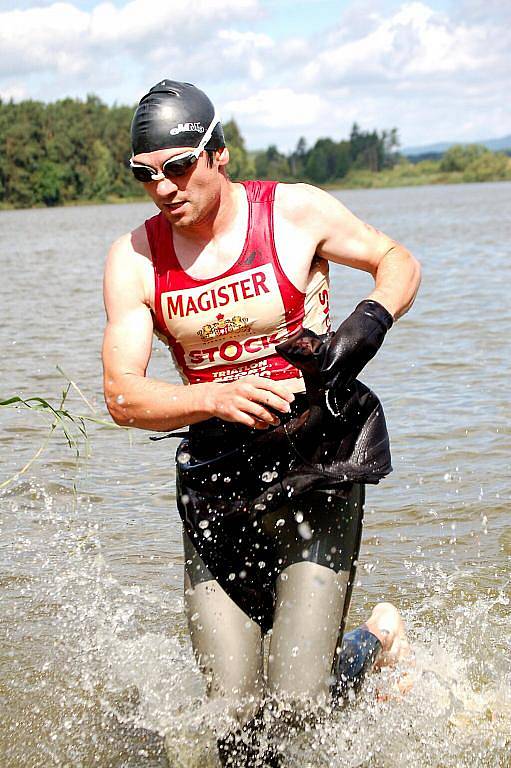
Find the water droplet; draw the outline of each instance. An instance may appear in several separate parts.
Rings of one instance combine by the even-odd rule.
[[[231,478],[229,476],[225,476],[224,479],[224,483],[229,483],[231,482]]]
[[[199,522],[199,526],[201,529],[205,529],[209,527],[209,521],[207,520],[202,520]]]
[[[116,397],[116,402],[119,404],[123,404],[125,401],[124,395],[120,394]]]
[[[299,653],[299,648],[298,646],[294,646],[291,651],[291,655],[294,657],[297,657]]]
[[[258,567],[261,569],[265,567],[266,565],[265,561],[262,561],[262,560],[258,562]]]
[[[228,580],[233,581],[235,580],[236,576],[234,573],[230,573],[228,576]]]
[[[185,505],[189,503],[190,499],[189,495],[187,494],[182,494],[181,499],[182,503]]]
[[[303,520],[303,513],[301,512],[297,512],[295,515],[295,520],[297,523],[301,523]]]
[[[195,622],[196,621],[199,619],[199,613],[197,612],[191,616],[191,621]]]
[[[210,530],[208,529],[207,529],[203,531],[203,534],[204,538],[210,538],[211,536],[212,535]]]
[[[283,581],[287,581],[288,579],[288,574],[284,573],[281,573],[280,575],[280,579]]]
[[[245,579],[247,575],[247,572],[245,570],[241,570],[239,574],[239,578],[241,579]]]
[[[178,462],[182,464],[187,463],[189,462],[191,457],[189,453],[185,452],[181,452],[183,453],[178,454],[177,459]]]
[[[258,503],[254,505],[254,509],[257,510],[263,511],[266,509],[266,505],[262,503]]]
[[[268,471],[264,471],[260,478],[264,481],[262,482],[270,483],[273,479],[273,472]]]
[[[304,521],[298,525],[298,532],[302,539],[306,540],[310,540],[313,534],[310,526],[308,522]]]
[[[283,518],[279,518],[276,523],[276,527],[281,527],[285,525],[285,521]]]
[[[211,479],[212,481],[216,481],[218,479],[218,475],[215,473],[211,475]]]

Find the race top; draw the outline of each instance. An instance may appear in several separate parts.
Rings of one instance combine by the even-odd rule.
[[[274,346],[304,326],[320,334],[330,330],[328,264],[324,259],[314,258],[305,293],[297,289],[285,274],[279,260],[274,240],[273,211],[276,182],[243,181],[248,201],[248,222],[245,242],[239,257],[230,269],[220,275],[206,279],[192,278],[180,265],[174,249],[171,227],[161,212],[145,222],[153,262],[155,279],[155,331],[170,347],[177,367],[184,383],[229,382],[251,373],[277,380],[288,380],[292,392],[304,390],[301,372],[276,353]]]

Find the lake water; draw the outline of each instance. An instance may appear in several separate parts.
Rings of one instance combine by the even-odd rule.
[[[361,377],[383,400],[392,441],[394,473],[377,487],[369,488],[365,532],[349,624],[361,622],[377,599],[391,599],[403,610],[416,652],[418,682],[406,697],[375,697],[374,686],[384,689],[392,681],[374,677],[359,703],[314,730],[288,740],[285,766],[393,768],[497,768],[511,765],[510,500],[510,404],[511,320],[509,293],[511,226],[511,183],[342,192],[337,194],[355,213],[405,243],[423,262],[424,282],[414,309],[393,328],[380,352]],[[216,764],[211,726],[220,715],[204,697],[204,687],[191,653],[182,603],[182,557],[170,441],[152,444],[146,433],[88,423],[88,447],[81,441],[79,459],[58,430],[28,470],[3,488],[0,497],[0,765],[4,768],[64,767],[135,768]],[[0,243],[3,279],[0,396],[46,397],[56,405],[67,382],[57,365],[79,386],[100,419],[107,419],[101,393],[100,345],[103,322],[100,275],[108,243],[154,213],[150,203],[0,213]],[[0,483],[24,467],[44,443],[51,421],[42,413],[2,408]],[[334,320],[341,320],[370,289],[369,276],[334,266],[332,276]],[[163,348],[156,340],[151,374],[177,381]],[[65,403],[73,414],[94,415],[73,388]]]

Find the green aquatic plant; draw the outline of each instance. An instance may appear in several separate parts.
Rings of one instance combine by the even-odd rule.
[[[4,400],[0,400],[0,407],[25,408],[51,419],[48,431],[43,441],[29,461],[20,469],[0,484],[0,489],[4,488],[25,473],[41,455],[47,447],[54,433],[59,430],[62,432],[68,445],[75,453],[77,461],[82,454],[84,447],[86,457],[90,452],[90,438],[87,428],[87,423],[98,424],[113,429],[127,430],[127,427],[120,427],[114,423],[98,417],[97,412],[76,383],[65,374],[61,367],[57,365],[56,367],[60,374],[68,381],[62,392],[58,406],[54,406],[46,399],[40,396],[24,397],[16,395]],[[71,388],[75,390],[91,412],[91,414],[79,414],[73,413],[64,407]]]

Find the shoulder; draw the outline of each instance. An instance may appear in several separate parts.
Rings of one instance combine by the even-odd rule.
[[[110,247],[105,264],[105,290],[109,293],[109,289],[115,292],[119,290],[125,292],[129,290],[130,293],[136,292],[145,304],[150,296],[152,269],[151,251],[144,223],[135,229],[119,237]]]
[[[333,195],[319,188],[309,184],[303,183],[290,184],[286,183],[279,183],[276,189],[275,200],[275,205],[280,215],[294,223],[314,225],[326,220],[333,216],[339,219],[348,211]]]
[[[145,224],[143,224],[130,232],[124,234],[112,243],[108,253],[107,260],[119,260],[123,259],[128,260],[132,258],[136,259],[138,257],[151,258],[151,252],[146,231]]]

